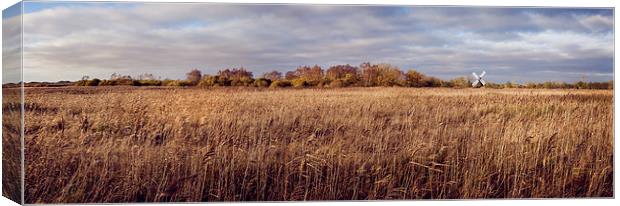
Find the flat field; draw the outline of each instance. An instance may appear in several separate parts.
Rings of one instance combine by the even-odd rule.
[[[421,199],[605,197],[613,197],[613,90],[475,89],[354,88],[336,89],[247,89],[237,88],[201,89],[195,88],[69,87],[65,88],[26,88],[25,143],[26,172],[25,191],[27,203],[206,201]]]

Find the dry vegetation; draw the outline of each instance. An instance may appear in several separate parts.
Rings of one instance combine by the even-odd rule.
[[[9,89],[3,88],[2,95],[3,106],[2,109],[2,120],[3,124],[2,131],[2,195],[16,202],[21,203],[21,180],[23,179],[21,175],[21,150],[20,133],[21,117],[19,100],[20,100],[20,89]]]
[[[82,87],[78,88],[26,88],[26,203],[198,201],[420,199],[586,197],[611,197],[613,193],[613,107],[611,90],[444,89],[381,88],[310,89],[215,89]]]

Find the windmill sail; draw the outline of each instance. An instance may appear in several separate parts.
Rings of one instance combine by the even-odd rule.
[[[485,85],[486,83],[482,78],[486,73],[486,71],[484,71],[480,74],[482,75],[478,75],[474,72],[472,72],[472,76],[473,75],[475,79],[473,83],[472,82],[472,87],[479,87],[479,86],[481,87]]]

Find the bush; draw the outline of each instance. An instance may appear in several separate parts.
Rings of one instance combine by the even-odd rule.
[[[431,87],[437,87],[441,86],[443,81],[440,80],[440,79],[433,77],[424,77],[422,80],[424,86]]]
[[[254,80],[252,78],[248,77],[242,77],[238,79],[236,79],[236,78],[231,81],[231,86],[251,86],[253,84]]]
[[[218,75],[216,79],[216,81],[214,85],[215,87],[215,85],[222,86],[231,86],[231,82],[232,82],[231,80],[225,77],[221,76]]]
[[[309,84],[310,86],[323,87],[328,86],[330,83],[330,81],[325,79],[321,79],[323,80],[319,80],[318,83],[314,84]]]
[[[160,86],[162,85],[162,81],[158,80],[138,80],[139,85],[142,86]]]
[[[271,83],[272,82],[268,79],[264,78],[259,78],[255,80],[253,84],[255,85],[253,86],[260,87],[269,87]]]
[[[448,81],[441,81],[441,82],[440,86],[443,87],[452,87],[454,86],[452,82]]]
[[[488,88],[499,89],[503,87],[502,84],[492,83],[493,82],[489,82],[485,85],[483,86],[486,88]]]
[[[294,88],[304,88],[310,85],[308,83],[304,78],[299,78],[292,80],[292,82],[291,83]]]
[[[415,70],[409,70],[405,75],[405,79],[406,83],[405,84],[410,87],[420,87],[424,86],[422,81],[425,76],[421,73]]]
[[[185,87],[188,86],[194,86],[193,82],[186,80],[182,80],[180,81],[179,81],[178,85],[181,86]]]
[[[112,80],[110,81],[114,81],[114,85],[119,85],[134,86],[138,86],[140,85],[139,81],[130,79],[126,79],[124,78],[122,79],[118,79]]]
[[[100,79],[94,78],[96,79],[89,80],[86,82],[86,86],[98,86],[101,81]]]
[[[174,80],[166,79],[162,81],[162,86],[174,86],[175,83],[174,82],[178,80]]]
[[[197,70],[198,69],[194,69],[192,70],[186,74],[187,78],[187,82],[191,85],[197,85],[200,80],[202,79],[202,75],[201,71]]]
[[[211,87],[217,85],[218,76],[205,75],[198,84],[198,86],[205,87]]]
[[[331,81],[329,85],[329,87],[334,88],[346,87],[347,85],[345,81],[341,79],[337,79],[332,81]]]
[[[96,79],[88,80],[81,80],[76,82],[75,85],[78,86],[99,86],[99,85],[101,81],[100,79],[94,78]]]
[[[287,80],[275,80],[277,81],[272,82],[270,86],[272,88],[278,88],[289,87],[291,86],[291,82]]]
[[[191,82],[187,80],[164,80],[163,85],[166,86],[191,86],[193,85],[192,82]]]
[[[115,84],[116,82],[112,80],[104,80],[100,82],[98,86],[114,86],[117,84]]]
[[[466,88],[470,86],[471,85],[467,79],[468,78],[462,77],[460,77],[450,80],[452,87],[459,88]]]

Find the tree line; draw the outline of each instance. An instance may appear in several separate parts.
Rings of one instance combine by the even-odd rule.
[[[127,75],[113,74],[108,80],[92,79],[86,76],[74,84],[78,86],[114,86],[118,85],[143,86],[221,87],[234,86],[282,88],[286,87],[297,88],[307,88],[312,87],[329,88],[352,87],[438,87],[463,88],[471,86],[471,80],[465,77],[460,77],[449,80],[444,80],[431,76],[426,75],[412,69],[405,72],[390,64],[372,64],[367,62],[357,66],[347,65],[337,65],[331,66],[325,70],[318,65],[310,66],[301,66],[292,71],[284,73],[274,70],[255,77],[252,72],[242,67],[238,68],[228,68],[220,70],[215,74],[203,74],[199,69],[193,69],[186,74],[186,79],[180,80],[167,79],[163,80],[157,79],[151,74],[143,74],[135,78]],[[576,83],[556,82],[550,82],[518,84],[513,82],[497,83],[488,82],[484,87],[491,88],[566,88],[585,89],[613,89],[613,81],[603,82],[587,82],[581,81]]]

